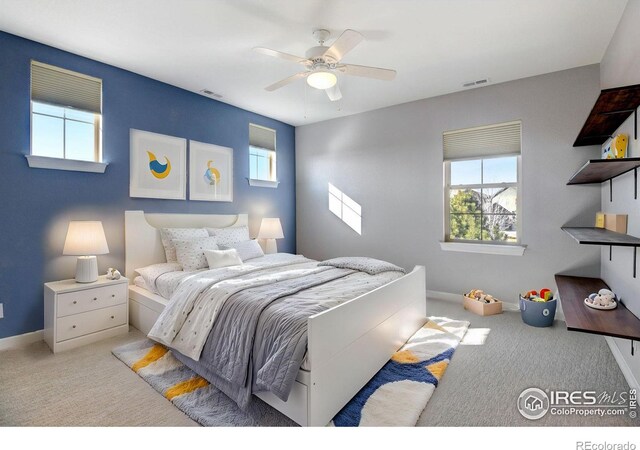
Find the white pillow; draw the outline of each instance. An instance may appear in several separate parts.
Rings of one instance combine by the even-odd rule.
[[[213,269],[225,267],[238,265],[242,265],[243,262],[238,253],[236,249],[229,249],[227,250],[205,250],[204,252],[206,259],[208,263],[209,269]]]
[[[155,287],[156,285],[156,280],[160,275],[171,272],[182,271],[182,266],[176,262],[171,263],[159,263],[136,269],[135,270],[144,280],[147,289],[157,294],[158,292]]]
[[[162,228],[160,230],[161,240],[165,250],[166,259],[168,263],[177,262],[177,257],[175,247],[172,242],[174,240],[184,240],[200,238],[210,236],[206,229],[202,228]]]
[[[221,228],[206,228],[210,236],[215,236],[217,239],[218,245],[230,246],[232,244],[239,242],[250,241],[248,226],[244,226]]]
[[[224,246],[223,248],[228,249],[235,249],[238,253],[243,262],[251,259],[259,257],[264,256],[264,252],[259,244],[256,240],[247,240],[249,241],[240,242],[232,244],[228,246]]]
[[[194,271],[208,267],[204,252],[206,250],[216,250],[219,248],[214,237],[207,236],[202,238],[186,240],[174,240],[172,241],[175,247],[178,263],[182,266],[184,271]]]

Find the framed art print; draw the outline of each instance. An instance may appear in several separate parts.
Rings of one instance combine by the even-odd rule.
[[[190,167],[189,200],[233,202],[233,149],[226,147],[194,141],[189,141],[189,148]]]
[[[173,199],[186,200],[186,139],[133,129],[130,129],[130,197]]]

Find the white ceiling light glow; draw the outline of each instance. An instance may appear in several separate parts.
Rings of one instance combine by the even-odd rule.
[[[337,77],[333,73],[326,71],[318,71],[311,74],[307,77],[307,83],[312,87],[323,90],[333,87],[337,82]]]

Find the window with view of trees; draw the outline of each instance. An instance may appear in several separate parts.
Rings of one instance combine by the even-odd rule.
[[[520,242],[518,230],[520,142],[520,122],[511,123],[458,131],[456,136],[445,135],[445,241],[457,241],[516,244]]]

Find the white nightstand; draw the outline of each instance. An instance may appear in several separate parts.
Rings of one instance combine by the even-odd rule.
[[[128,319],[128,278],[122,277],[117,280],[110,280],[101,275],[97,281],[92,283],[77,283],[74,279],[46,283],[44,298],[44,339],[50,347],[54,353],[73,348],[117,335],[127,333],[129,328]]]

